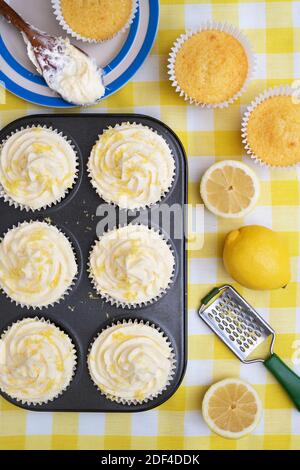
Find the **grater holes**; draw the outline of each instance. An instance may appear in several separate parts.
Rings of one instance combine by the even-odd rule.
[[[229,339],[233,342],[235,341],[235,338],[231,335],[229,335]]]
[[[239,348],[244,354],[245,350],[243,347],[244,346],[240,346]]]
[[[218,326],[221,330],[224,330],[224,326],[223,325],[219,323]]]

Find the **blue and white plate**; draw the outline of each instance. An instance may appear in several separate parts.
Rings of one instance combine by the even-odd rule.
[[[100,44],[90,44],[70,38],[72,43],[78,46],[95,58],[97,62],[104,70],[104,82],[107,89],[103,99],[113,94],[129,81],[141,66],[149,53],[156,36],[159,17],[159,0],[140,0],[138,10],[131,26],[125,33],[121,33],[111,40]],[[50,90],[41,76],[36,71],[27,56],[25,45],[20,33],[1,17],[0,24],[1,28],[0,43],[0,80],[5,88],[14,94],[32,103],[49,107],[65,108],[73,107]],[[50,0],[15,0],[7,1],[26,20],[40,29],[53,35],[65,37],[66,33],[57,22],[53,12]]]

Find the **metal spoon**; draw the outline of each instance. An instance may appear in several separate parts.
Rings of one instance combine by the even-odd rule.
[[[62,38],[53,36],[41,31],[28,23],[14,10],[3,0],[0,0],[0,12],[7,21],[12,24],[21,32],[27,47],[27,52],[30,59],[43,77],[51,89],[60,94],[66,101],[71,101],[56,88],[56,77],[58,73],[62,69],[63,65],[68,63],[69,59],[67,51],[68,42]],[[102,73],[101,69],[94,70],[99,73],[100,84],[103,88],[103,92],[94,102],[101,98],[104,92],[104,88],[102,82]],[[70,46],[75,48],[81,53],[92,61],[86,53],[76,46]],[[81,103],[74,103],[85,105],[94,103],[86,102]]]

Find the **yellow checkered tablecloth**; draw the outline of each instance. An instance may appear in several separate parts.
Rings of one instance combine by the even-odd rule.
[[[300,449],[300,413],[296,411],[283,391],[261,364],[242,365],[198,318],[196,312],[201,296],[216,284],[231,282],[222,265],[221,251],[225,233],[243,224],[256,223],[266,225],[285,234],[289,242],[292,259],[292,281],[286,289],[269,292],[255,292],[238,288],[250,303],[260,311],[277,332],[276,352],[300,373],[300,298],[299,231],[300,227],[298,170],[294,169],[285,171],[271,171],[252,165],[261,179],[262,192],[258,207],[243,220],[231,221],[218,219],[205,211],[205,242],[203,250],[191,252],[189,258],[189,362],[184,382],[174,396],[161,407],[142,414],[116,414],[40,413],[26,412],[0,398],[0,449],[265,449]],[[249,163],[241,144],[240,130],[241,112],[254,96],[269,86],[291,82],[295,78],[300,78],[300,1],[226,1],[162,0],[159,32],[151,55],[132,81],[118,93],[103,102],[95,111],[144,113],[157,117],[171,126],[181,139],[187,151],[189,163],[189,201],[194,204],[201,203],[198,187],[201,174],[213,161],[226,158],[243,159]],[[227,21],[243,29],[251,41],[256,54],[258,67],[254,79],[240,100],[225,110],[203,110],[186,104],[171,88],[167,74],[167,55],[174,40],[186,28],[191,28],[208,19]],[[255,385],[263,401],[265,415],[254,434],[237,441],[226,440],[211,433],[203,422],[200,410],[202,397],[209,384],[228,376],[240,376]],[[4,125],[20,116],[44,111],[7,93],[6,105],[0,105],[0,126]]]

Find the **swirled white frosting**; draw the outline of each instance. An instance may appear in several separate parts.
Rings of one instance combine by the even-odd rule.
[[[111,398],[115,398],[140,401],[155,396],[165,388],[171,376],[172,362],[172,350],[170,344],[164,336],[154,328],[145,324],[128,322],[128,323],[115,325],[103,331],[97,338],[93,344],[88,359],[89,371],[94,382],[100,390]]]
[[[76,360],[75,350],[69,337],[54,325],[36,318],[27,318],[14,324],[0,339],[0,389],[12,397],[25,402],[36,403],[46,402],[54,398],[68,386],[72,377]]]
[[[76,155],[70,144],[61,136],[49,129],[38,127],[33,127],[19,131],[14,134],[5,142],[0,151],[0,182],[6,194],[16,202],[20,204],[35,210],[59,201],[73,185],[76,175]]]
[[[0,244],[0,285],[7,295],[18,303],[28,306],[41,307],[54,303],[60,299],[70,286],[77,272],[77,266],[74,253],[71,245],[67,238],[55,227],[43,222],[26,222],[7,232]]]
[[[107,130],[100,136],[91,153],[88,166],[92,182],[99,195],[109,202],[113,202],[123,208],[132,209],[146,206],[158,202],[171,186],[175,167],[174,160],[167,144],[161,136],[145,126],[137,124],[123,123]]]
[[[96,242],[90,256],[90,269],[95,286],[101,295],[107,296],[122,303],[132,304],[145,303],[161,295],[168,286],[172,277],[174,262],[174,258],[171,250],[165,240],[156,232],[143,225],[130,225],[106,233]]]

